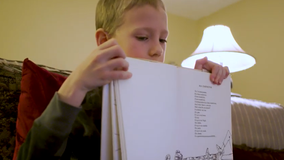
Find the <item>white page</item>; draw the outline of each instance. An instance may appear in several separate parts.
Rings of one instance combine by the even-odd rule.
[[[114,88],[114,82],[111,82],[110,86],[111,104],[111,114],[112,132],[112,144],[113,150],[112,148],[113,154],[113,160],[121,160],[121,152],[120,139],[118,127],[117,110],[117,106],[114,94],[115,93]]]
[[[126,147],[122,154],[124,159],[135,160],[150,159],[166,159],[167,155],[168,160],[176,158],[182,154],[186,160],[192,159],[199,156],[203,158],[207,157],[221,157],[221,152],[217,152],[217,144],[219,150],[223,151],[223,143],[230,142],[225,146],[226,151],[222,154],[230,154],[225,159],[232,159],[231,150],[232,152],[230,137],[231,129],[230,92],[229,77],[220,86],[214,85],[209,81],[209,73],[186,69],[178,69],[174,66],[170,66],[165,64],[158,64],[128,58],[130,65],[129,71],[134,73],[131,79],[123,81],[118,81],[116,96],[119,96],[120,102],[117,110],[121,112],[122,118],[119,114],[119,127],[122,134],[121,145]],[[219,105],[211,105],[211,110],[207,109],[206,116],[200,119],[207,122],[200,125],[208,125],[206,129],[207,132],[202,134],[209,137],[195,137],[195,106],[194,101],[196,97],[194,95],[195,90],[203,92],[204,87],[199,88],[199,85],[213,87],[215,92],[211,91],[206,91],[206,102],[216,103]],[[177,149],[182,153],[176,154]],[[215,135],[215,138],[210,137],[210,135]],[[178,78],[178,75],[183,75]],[[182,95],[185,98],[181,99]]]
[[[102,112],[101,137],[101,160],[112,160],[113,156],[112,145],[112,135],[111,114],[111,106],[110,87],[109,85],[111,84],[108,84],[103,87],[103,91],[102,108]]]
[[[176,128],[176,116],[175,112],[176,108],[177,91],[176,84],[176,75],[177,77],[176,67],[171,65],[157,65],[151,62],[149,62],[127,58],[130,64],[129,71],[133,73],[132,79],[120,81],[118,83],[119,93],[115,96],[119,96],[120,102],[120,106],[118,106],[118,110],[122,112],[122,117],[119,117],[120,127],[122,151],[122,159],[134,160],[155,159],[165,159],[165,156],[177,148],[173,145],[174,135]]]
[[[171,152],[173,156],[177,150],[183,155],[183,158],[192,159],[194,156],[197,160],[197,157],[204,158],[215,157],[216,159],[221,158],[227,154],[226,159],[233,159],[232,153],[231,128],[231,113],[230,90],[230,81],[228,77],[221,85],[215,85],[211,83],[209,78],[210,74],[194,70],[180,68],[179,70],[178,85],[179,91],[177,111],[178,115],[178,131],[179,131],[176,142],[179,142],[175,151]],[[190,97],[186,99],[185,95]],[[188,147],[192,145],[195,147]]]

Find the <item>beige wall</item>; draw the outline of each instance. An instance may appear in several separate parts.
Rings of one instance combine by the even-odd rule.
[[[95,32],[95,28],[94,24],[95,18],[95,9],[97,0],[88,0],[84,1],[70,0],[63,0],[59,1],[55,0],[44,1],[30,0],[26,0],[24,1],[0,1],[0,17],[1,21],[0,30],[0,57],[15,60],[22,60],[27,57],[37,63],[63,69],[74,69],[93,49],[97,47],[94,36]],[[178,64],[180,64],[185,55],[191,53],[194,49],[196,45],[196,22],[184,18],[169,14],[169,23],[170,35],[166,60],[166,62],[173,61]]]
[[[0,1],[0,52],[0,57],[16,60],[22,60],[27,57],[37,63],[64,69],[74,69],[96,46],[94,35],[94,16],[96,4],[97,2],[93,0],[82,1],[74,0],[50,0],[46,1],[30,0],[20,1],[22,0],[8,1],[4,1]]]
[[[166,58],[166,62],[174,61],[178,65],[194,51],[199,44],[202,34],[203,29],[208,26],[214,24],[221,24],[228,25],[231,29],[235,38],[242,48],[257,58],[257,64],[251,69],[233,74],[234,86],[234,91],[243,95],[242,97],[258,99],[270,102],[276,102],[284,104],[283,90],[284,72],[282,63],[284,56],[282,51],[284,32],[283,10],[284,4],[283,0],[244,0],[198,21],[195,21],[169,14],[169,24],[170,34]],[[24,1],[0,1],[0,57],[9,59],[22,60],[27,57],[37,63],[63,69],[74,69],[96,46],[94,35],[94,23],[96,0],[76,1],[78,0],[52,0],[46,1],[26,0]]]
[[[252,55],[256,57],[257,62],[255,66],[245,71],[234,73],[232,75],[234,83],[234,87],[233,91],[242,94],[244,97],[258,99],[269,102],[275,102],[284,104],[284,66],[283,62],[284,58],[283,46],[284,42],[283,40],[284,34],[284,0],[244,0],[198,21],[199,35],[199,40],[203,30],[209,25],[218,24],[223,24],[230,27],[236,40],[243,49]]]
[[[191,53],[195,50],[198,45],[199,42],[197,40],[198,36],[197,33],[197,23],[196,21],[181,17],[170,14],[168,14],[169,28],[169,32],[170,32],[169,36],[167,49],[166,58],[165,62],[167,63],[171,61],[175,62],[178,66],[180,66],[182,61],[186,58],[191,55]]]

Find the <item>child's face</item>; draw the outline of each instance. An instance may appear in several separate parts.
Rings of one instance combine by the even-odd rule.
[[[124,19],[123,24],[115,31],[114,37],[122,48],[128,57],[147,59],[162,62],[164,61],[166,49],[166,40],[168,36],[168,32],[167,15],[165,11],[160,7],[157,9],[149,5],[147,5],[140,7],[135,7],[128,11],[124,15]]]

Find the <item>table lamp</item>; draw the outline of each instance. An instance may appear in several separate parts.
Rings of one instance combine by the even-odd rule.
[[[238,45],[233,36],[229,27],[222,25],[213,25],[215,26],[210,26],[204,30],[202,39],[197,49],[193,52],[191,56],[184,60],[181,65],[183,67],[190,68],[194,68],[196,60],[206,57],[210,60],[223,66],[227,66],[231,73],[241,71],[249,68],[253,66],[256,62],[254,57],[248,54]]]

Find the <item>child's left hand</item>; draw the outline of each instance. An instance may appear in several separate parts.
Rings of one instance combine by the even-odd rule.
[[[202,59],[197,60],[195,65],[195,69],[202,70],[204,69],[210,72],[211,73],[210,78],[210,79],[214,84],[218,84],[220,85],[224,79],[226,79],[230,73],[228,67],[224,67],[218,64],[211,61],[208,61],[207,57],[205,57]]]

